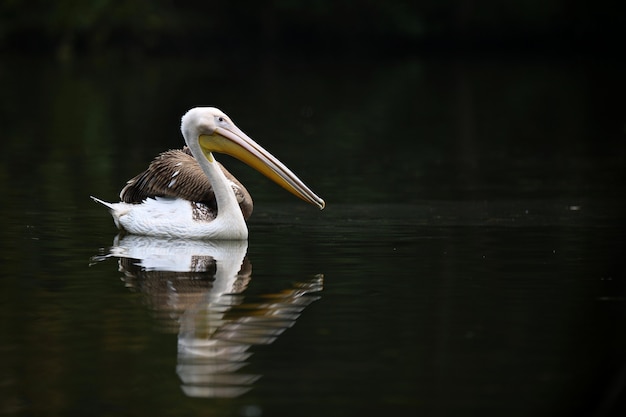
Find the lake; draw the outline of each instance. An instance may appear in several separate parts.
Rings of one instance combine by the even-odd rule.
[[[500,59],[402,58],[384,60],[229,56],[224,61],[139,57],[130,62],[115,57],[84,59],[61,64],[37,57],[8,57],[0,67],[2,140],[0,188],[2,195],[1,266],[0,415],[230,416],[485,415],[529,416],[610,415],[624,408],[626,369],[626,278],[624,272],[624,194],[626,157],[623,65],[581,58],[509,57]],[[237,125],[292,169],[328,203],[323,212],[293,197],[251,169],[227,156],[217,156],[247,187],[256,202],[248,242],[200,242],[118,235],[108,212],[89,198],[90,194],[114,202],[126,180],[140,172],[160,151],[183,146],[179,128],[181,114],[195,105],[215,105],[228,113]]]

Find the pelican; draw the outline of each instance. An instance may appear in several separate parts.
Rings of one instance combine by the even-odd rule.
[[[188,111],[181,119],[181,129],[186,145],[184,149],[166,151],[157,156],[145,171],[128,181],[120,193],[121,202],[110,203],[91,196],[93,200],[109,208],[117,228],[132,234],[151,236],[202,239],[245,240],[248,236],[248,229],[245,221],[252,213],[252,200],[247,190],[213,157],[213,152],[228,154],[249,165],[301,199],[323,209],[326,203],[310,189],[287,167],[238,128],[226,114],[214,107],[197,107]]]

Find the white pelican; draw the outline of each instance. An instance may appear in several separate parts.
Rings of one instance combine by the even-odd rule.
[[[198,107],[190,110],[182,117],[181,131],[187,145],[183,150],[166,151],[155,158],[147,170],[130,180],[120,193],[121,203],[108,203],[92,196],[95,201],[109,208],[117,227],[132,234],[169,237],[204,239],[247,239],[248,231],[245,221],[252,213],[252,201],[246,189],[214,159],[212,152],[229,154],[254,168],[284,188],[300,198],[323,209],[326,203],[308,188],[304,183],[283,164],[239,129],[226,114],[214,107]]]

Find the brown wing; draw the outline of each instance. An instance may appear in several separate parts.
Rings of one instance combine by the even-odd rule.
[[[146,170],[128,181],[126,185],[120,192],[120,200],[127,203],[139,203],[150,197],[177,197],[190,201],[203,203],[211,209],[216,210],[216,202],[213,190],[210,182],[187,147],[180,150],[170,150],[162,153],[154,159]],[[219,163],[218,165],[228,179],[232,182],[232,186],[245,219],[250,217],[253,207],[251,196],[242,184]]]

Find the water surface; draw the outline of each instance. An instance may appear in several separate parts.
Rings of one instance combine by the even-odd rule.
[[[623,235],[624,144],[623,125],[613,104],[620,85],[613,67],[567,62],[450,62],[411,60],[373,65],[367,62],[338,62],[332,67],[313,62],[272,60],[228,67],[161,61],[122,67],[106,62],[79,62],[69,67],[17,60],[2,67],[4,150],[0,162],[3,224],[1,246],[1,413],[8,415],[332,415],[394,414],[569,415],[579,411],[605,416],[621,404],[625,371]],[[113,201],[126,180],[140,171],[157,152],[183,144],[178,131],[179,115],[194,104],[218,104],[247,133],[284,161],[329,203],[323,212],[304,204],[234,160],[221,158],[248,187],[256,201],[248,242],[238,245],[151,240],[118,236],[108,213],[89,199],[89,194]]]

